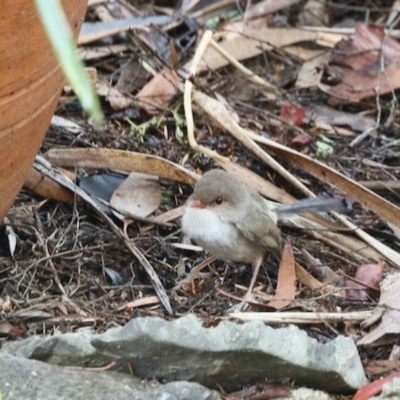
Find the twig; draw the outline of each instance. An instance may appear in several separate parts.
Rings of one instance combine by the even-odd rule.
[[[256,320],[271,324],[309,324],[332,323],[338,323],[347,321],[358,322],[364,321],[372,315],[375,311],[371,310],[370,311],[346,312],[341,313],[325,312],[276,312],[272,313],[264,312],[250,313],[252,312],[242,313],[230,313],[228,316],[229,319],[238,319],[245,322],[249,321]]]
[[[72,370],[92,371],[100,371],[98,372],[109,370],[115,367],[118,364],[114,361],[113,361],[108,364],[102,367],[85,367],[71,366],[67,367],[67,369]]]
[[[221,162],[230,162],[229,158],[222,156],[216,152],[204,146],[199,145],[196,140],[194,134],[194,123],[192,107],[192,91],[193,85],[189,78],[185,80],[184,93],[184,107],[186,120],[188,141],[193,150],[201,152],[208,156]],[[200,42],[188,71],[191,77],[196,75],[201,58],[205,51],[212,37],[212,32],[208,29],[204,34]]]
[[[240,63],[218,44],[215,40],[211,39],[210,44],[213,48],[241,73],[254,83],[259,85],[268,90],[275,95],[282,96],[281,91],[276,87],[275,87],[264,79],[257,75],[252,71],[247,68],[242,64]],[[273,99],[277,99],[274,96]]]

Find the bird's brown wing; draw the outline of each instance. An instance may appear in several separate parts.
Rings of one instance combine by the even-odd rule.
[[[281,245],[281,237],[279,228],[271,218],[266,204],[264,205],[264,201],[260,196],[259,201],[252,202],[252,210],[246,210],[246,217],[237,218],[235,222],[236,227],[242,232],[244,236],[254,243],[264,247],[266,251],[272,251],[276,256],[280,257]]]

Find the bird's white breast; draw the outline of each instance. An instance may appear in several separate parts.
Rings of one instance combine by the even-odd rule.
[[[207,251],[218,258],[234,261],[253,262],[256,256],[253,246],[249,242],[239,231],[233,224],[221,221],[216,213],[207,209],[199,208],[186,207],[182,220],[182,231]]]

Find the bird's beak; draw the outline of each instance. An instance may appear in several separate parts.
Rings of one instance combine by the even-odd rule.
[[[206,207],[206,206],[202,201],[198,199],[193,199],[195,200],[192,200],[189,206],[193,208],[197,208],[202,209]]]

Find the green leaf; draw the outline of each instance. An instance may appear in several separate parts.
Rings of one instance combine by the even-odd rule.
[[[60,1],[58,0],[35,0],[35,4],[46,33],[49,39],[56,57],[62,69],[80,102],[85,111],[94,119],[98,121],[102,119],[102,114],[99,101],[89,77],[84,68],[83,64],[77,55],[76,48],[72,32]]]
[[[334,151],[332,146],[324,141],[317,141],[316,144],[317,148],[316,155],[318,158],[325,158],[330,155],[333,154],[333,150]]]

